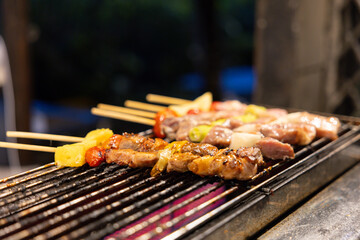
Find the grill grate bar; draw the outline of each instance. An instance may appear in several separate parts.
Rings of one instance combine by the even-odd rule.
[[[210,220],[219,214],[229,209],[233,206],[238,204],[248,196],[249,194],[258,190],[262,187],[276,179],[279,175],[284,173],[298,166],[313,156],[309,155],[287,168],[281,172],[274,175],[258,184],[247,191],[235,197],[229,201],[221,205],[217,208],[205,214],[201,217],[171,233],[164,238],[161,239],[165,240],[172,239],[177,239],[187,234],[198,227],[202,224]],[[358,135],[346,143],[335,149],[330,155],[334,155],[334,152],[338,152],[360,139],[360,135]],[[352,129],[354,130],[346,133],[342,137],[346,138],[350,135],[359,131],[359,129]],[[331,142],[328,144],[335,144],[335,142]]]
[[[96,168],[90,168],[86,166],[79,168],[59,168],[53,163],[7,178],[0,180],[0,239],[10,239],[19,238],[50,239],[58,238],[73,239],[83,238],[92,239],[100,239],[118,230],[120,231],[109,237],[125,239],[134,238],[140,235],[139,239],[159,238],[166,235],[164,239],[176,239],[184,237],[222,213],[227,212],[234,206],[238,206],[239,213],[252,204],[251,200],[253,196],[262,196],[265,190],[280,177],[287,176],[289,180],[280,183],[285,184],[296,176],[302,173],[303,169],[308,169],[327,159],[359,139],[359,128],[344,124],[339,134],[339,140],[331,142],[325,138],[319,139],[307,146],[300,148],[296,148],[295,159],[287,159],[276,163],[260,172],[247,182],[231,181],[224,181],[217,178],[200,178],[190,173],[173,173],[154,178],[149,176],[149,170],[124,168],[115,164],[111,165],[104,164]],[[1,213],[7,218],[1,218]],[[268,173],[272,174],[265,177]]]
[[[330,142],[330,140],[325,138],[321,138],[307,146],[303,147],[295,153],[295,159],[286,159],[275,164],[265,169],[253,176],[249,182],[253,182],[261,177],[262,177],[268,174],[278,168],[289,162],[294,161],[299,158],[303,155],[305,154],[309,155],[309,154],[314,152],[326,144]],[[350,126],[346,125],[345,125],[339,133],[339,137],[340,136],[344,134],[348,131],[350,130]]]
[[[84,193],[94,190],[94,188],[100,187],[105,184],[122,177],[129,172],[125,169],[119,166],[112,165],[116,167],[111,167],[107,168],[97,176],[93,176],[88,179],[78,181],[82,184],[86,184],[82,187],[72,191],[71,187],[78,186],[77,184],[68,186],[64,186],[70,190],[70,191],[66,193],[61,195],[42,203],[38,203],[36,205],[25,210],[19,211],[16,215],[10,216],[6,218],[0,219],[0,227],[11,224],[11,223],[16,222],[23,218],[28,217],[35,214],[40,214],[45,210],[69,200]],[[120,173],[115,171],[119,169],[123,170]],[[90,179],[92,182],[91,184],[87,184]],[[93,181],[100,179],[97,183]],[[104,179],[100,178],[104,177]]]
[[[132,211],[139,206],[139,199],[146,197],[146,194],[150,194],[153,192],[157,192],[158,188],[167,188],[167,193],[171,192],[173,183],[162,179],[165,177],[158,178],[154,177],[150,177],[119,191],[111,194],[109,196],[103,197],[113,201],[112,203],[102,207],[86,214],[72,221],[53,229],[43,236],[39,236],[39,239],[44,237],[47,239],[52,238],[56,238],[65,233],[77,229],[67,238],[73,239],[77,239],[96,228],[101,229],[104,225],[104,220],[116,217],[114,214],[109,215],[108,213],[121,208],[120,213],[121,211],[120,217],[125,217]],[[178,181],[184,178],[184,176],[179,176],[181,177],[171,179],[171,181]],[[126,194],[127,193],[131,194],[119,200],[119,196]],[[102,198],[96,201],[103,201]],[[182,180],[182,184],[187,181]],[[104,217],[103,219],[99,220],[100,217]],[[131,204],[134,202],[135,200],[135,204]],[[146,188],[141,189],[142,187]],[[150,187],[146,186],[150,185]]]
[[[57,168],[55,168],[45,172],[42,172],[38,174],[32,175],[30,176],[15,182],[9,183],[0,187],[0,191],[5,190],[5,189],[13,187],[28,181],[31,180],[33,180],[55,172],[61,170],[59,169],[64,169],[61,167]]]
[[[41,180],[30,183],[28,185],[22,186],[13,190],[5,192],[6,193],[0,194],[0,199],[5,202],[0,202],[0,206],[2,206],[6,204],[6,202],[5,198],[11,195],[13,195],[17,193],[22,193],[28,190],[27,192],[29,192],[29,188],[30,189],[37,187],[36,190],[37,188],[41,188],[40,186],[47,182],[49,182],[53,180],[55,180],[60,177],[64,177],[70,174],[74,174],[76,172],[84,173],[84,171],[80,171],[79,169],[72,169],[64,168],[64,169],[61,173],[63,174],[54,175],[44,181]]]
[[[196,213],[208,206],[223,198],[224,198],[239,189],[239,187],[238,186],[234,186],[213,198],[186,212],[184,214],[177,217],[166,223],[161,225],[155,229],[139,237],[138,239],[147,240],[152,238],[160,234],[166,230],[169,229],[174,226],[178,223]],[[166,239],[166,236],[165,238],[162,239]]]
[[[140,176],[142,173],[138,173],[131,176],[125,175],[128,173],[125,168],[122,172],[118,173],[114,172],[115,178],[119,178],[127,177],[127,179],[121,181],[109,186],[104,187],[97,191],[89,193],[83,196],[76,198],[65,203],[60,205],[55,205],[55,207],[42,212],[37,215],[19,220],[18,220],[13,224],[7,227],[7,231],[3,233],[3,236],[0,232],[0,237],[8,236],[8,235],[27,227],[32,226],[37,223],[45,220],[53,216],[57,216],[56,219],[57,221],[61,221],[64,219],[59,219],[58,214],[72,208],[76,205],[82,204],[84,202],[95,196],[108,191],[115,185],[123,185]],[[40,227],[36,227],[36,232],[41,230],[49,224],[49,221],[45,222],[40,222]],[[28,234],[35,234],[30,231],[32,228],[28,230]],[[99,177],[95,176],[95,180]],[[40,209],[36,209],[37,213]],[[100,183],[95,183],[98,185]]]
[[[137,202],[117,211],[106,216],[103,222],[103,219],[97,222],[94,222],[71,233],[67,236],[71,239],[76,239],[80,237],[84,237],[85,235],[91,233],[95,229],[99,229],[99,227],[111,222],[111,223],[116,219],[120,218],[122,219],[113,225],[117,225],[109,231],[108,226],[105,228],[106,230],[103,237],[124,226],[129,224],[139,218],[143,217],[152,211],[167,204],[167,199],[161,199],[170,193],[177,191],[188,184],[188,181],[181,176],[176,184],[168,186],[165,189],[150,196],[137,201]],[[152,203],[155,204],[143,210],[143,206],[146,206]],[[202,185],[205,181],[204,180],[194,185],[198,186]],[[141,212],[134,213],[136,214],[128,215],[137,210]],[[88,238],[92,238],[93,235],[85,237]],[[192,187],[189,188],[193,189]],[[174,197],[174,195],[171,196]]]
[[[119,234],[117,233],[115,238],[126,239],[131,236],[154,223],[167,216],[174,213],[175,211],[180,209],[189,204],[207,195],[225,185],[223,181],[218,184],[209,188],[190,198],[183,201],[156,215],[147,220],[140,223],[134,226]],[[201,181],[182,191],[175,194],[164,200],[164,203],[167,204],[174,200],[179,198],[207,183],[209,183],[209,180],[201,180]],[[94,238],[100,238],[118,229],[123,226],[122,220],[106,227],[106,229],[102,230],[98,234],[94,234]],[[148,209],[151,211],[158,208],[157,204]],[[135,216],[134,219],[135,220],[139,219],[139,217]],[[116,226],[120,226],[119,228]],[[157,203],[160,204],[162,203]]]
[[[54,162],[52,163],[51,163],[35,168],[18,174],[1,179],[0,180],[0,184],[2,183],[6,183],[7,181],[22,177],[26,175],[28,175],[44,169],[47,168],[56,166]]]
[[[80,171],[83,169],[78,169],[76,170],[78,173],[69,177],[66,175],[71,174],[76,171],[69,171],[61,176],[62,177],[60,181],[50,183],[47,181],[43,183],[44,187],[39,187],[32,191],[25,192],[20,200],[15,195],[14,199],[2,199],[2,203],[8,205],[7,209],[4,207],[0,209],[0,217],[8,215],[12,213],[18,212],[26,208],[28,208],[40,203],[41,202],[49,200],[57,196],[62,193],[67,191],[71,191],[71,188],[87,183],[90,181],[94,181],[101,175],[102,168],[92,168],[86,171]],[[107,171],[116,171],[117,167],[110,166]],[[71,181],[75,181],[76,179],[80,179],[76,182],[69,184],[63,185],[64,183],[68,183]],[[90,177],[83,177],[91,173]],[[95,173],[101,174],[98,177]],[[59,176],[55,176],[55,180],[56,178]],[[48,190],[44,192],[43,190]],[[17,201],[14,203],[12,202]]]

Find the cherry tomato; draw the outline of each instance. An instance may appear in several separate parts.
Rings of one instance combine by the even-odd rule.
[[[165,109],[165,110],[158,112],[155,117],[155,124],[153,128],[154,133],[156,137],[163,138],[165,137],[165,134],[161,131],[161,127],[160,127],[162,122],[168,117],[172,117],[176,116],[176,113],[173,111],[169,109]]]
[[[217,111],[218,109],[218,105],[222,103],[219,101],[213,101],[210,108],[210,111]]]
[[[98,166],[103,162],[105,161],[105,149],[100,147],[95,146],[95,147],[90,148],[86,151],[85,155],[85,159],[89,166],[94,167]]]
[[[187,113],[187,115],[196,115],[202,112],[202,110],[198,108],[194,108],[196,109],[190,109]]]

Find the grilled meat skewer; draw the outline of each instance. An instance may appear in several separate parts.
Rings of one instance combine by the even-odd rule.
[[[165,170],[169,172],[174,171],[181,172],[190,171],[202,176],[219,176],[225,179],[231,179],[246,180],[252,177],[257,171],[257,167],[264,164],[260,150],[255,147],[234,150],[227,148],[220,150],[209,144],[199,144],[186,141],[177,141],[169,144],[160,139],[153,139],[131,134],[126,134],[122,135],[113,135],[105,145],[108,149],[105,150],[105,158],[108,163],[113,163],[134,168],[139,167],[153,167],[152,175],[157,175]],[[87,151],[100,151],[98,146],[96,149],[90,149]],[[86,156],[98,156],[95,152]]]

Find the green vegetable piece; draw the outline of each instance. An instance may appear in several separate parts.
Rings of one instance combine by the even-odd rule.
[[[209,132],[212,127],[213,126],[207,125],[200,125],[191,129],[189,133],[189,137],[192,142],[201,142]]]

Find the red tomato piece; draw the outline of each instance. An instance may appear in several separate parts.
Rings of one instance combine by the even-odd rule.
[[[210,111],[217,111],[218,109],[218,105],[222,103],[219,101],[213,101],[210,108]]]
[[[90,148],[86,151],[85,155],[85,159],[89,166],[94,167],[98,166],[103,162],[105,161],[105,149],[100,147],[95,146],[95,147]]]
[[[196,109],[190,109],[187,113],[187,115],[196,115],[202,112],[202,110],[198,108],[194,108]]]
[[[155,124],[153,128],[153,131],[156,137],[163,138],[165,137],[165,134],[161,131],[161,127],[160,127],[162,122],[168,117],[172,117],[176,116],[176,113],[173,111],[169,109],[165,109],[165,110],[158,112],[155,117]]]

